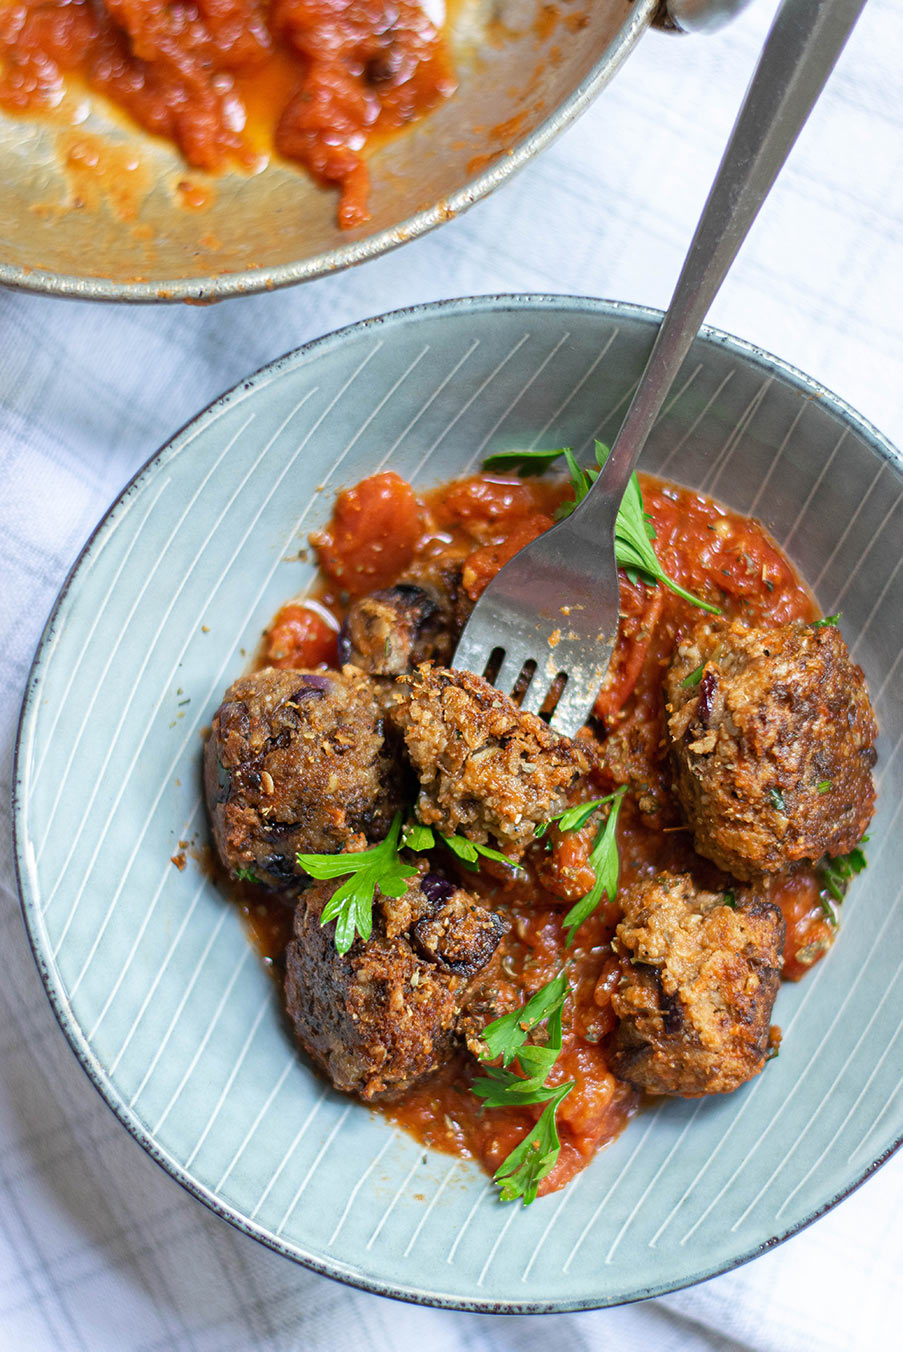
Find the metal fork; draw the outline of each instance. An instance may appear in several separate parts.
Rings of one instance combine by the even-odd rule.
[[[461,636],[452,665],[484,675],[501,650],[504,655],[494,682],[507,693],[527,686],[520,707],[537,713],[567,678],[551,719],[552,729],[572,737],[588,717],[611,658],[618,630],[619,592],[613,534],[618,508],[641,450],[702,321],[826,81],[864,5],[866,0],[784,0],[769,34],[698,225],[683,268],[642,377],[609,456],[593,487],[573,513],[521,550],[495,577],[479,600]]]

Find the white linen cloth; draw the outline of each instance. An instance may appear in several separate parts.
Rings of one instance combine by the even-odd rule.
[[[547,152],[493,197],[431,235],[356,270],[277,294],[237,299],[212,308],[125,308],[0,293],[0,758],[8,778],[19,703],[44,618],[85,537],[131,475],[181,424],[239,378],[290,348],[358,318],[441,296],[525,290],[589,294],[664,306],[775,5],[760,0],[727,30],[706,39],[648,35],[595,106]],[[254,1349],[380,1351],[418,1344],[436,1352],[539,1350],[552,1338],[562,1349],[754,1349],[758,1352],[846,1352],[903,1346],[903,1156],[895,1159],[815,1226],[733,1274],[643,1305],[573,1315],[500,1319],[402,1305],[330,1282],[273,1254],[214,1217],[152,1163],[91,1088],[56,1025],[29,953],[14,888],[9,825],[0,823],[0,1339],[1,1352],[93,1352]],[[898,0],[871,0],[826,92],[712,312],[712,321],[779,354],[841,394],[899,444],[903,443],[903,19]]]

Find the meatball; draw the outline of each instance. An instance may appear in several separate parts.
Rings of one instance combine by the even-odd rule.
[[[612,1066],[614,1073],[646,1092],[691,1097],[731,1091],[761,1071],[768,1051],[770,1018],[780,981],[785,922],[777,905],[750,892],[734,910],[723,894],[697,890],[689,875],[662,875],[629,888],[621,899],[625,915],[616,931],[616,947],[631,963],[612,997],[612,1009],[620,1021],[614,1036]]]
[[[401,682],[408,689],[392,716],[402,731],[409,757],[421,783],[416,810],[421,821],[447,835],[459,832],[480,843],[493,836],[512,857],[518,857],[533,837],[536,826],[564,807],[568,791],[588,764],[579,745],[555,735],[538,716],[521,711],[513,701],[475,674],[424,665]]]
[[[397,676],[409,671],[418,664],[430,658],[448,659],[451,655],[452,643],[450,636],[443,632],[443,616],[438,599],[422,588],[409,583],[399,583],[392,587],[374,592],[353,603],[343,624],[339,637],[339,659],[374,675]]]
[[[696,850],[743,881],[780,870],[795,861],[849,853],[861,839],[873,814],[875,794],[871,773],[877,727],[861,669],[850,660],[843,638],[832,624],[815,627],[798,620],[775,628],[747,628],[735,622],[704,620],[679,647],[666,678],[667,726],[677,794],[694,835]]]
[[[263,669],[232,684],[215,716],[205,751],[205,793],[215,841],[223,865],[274,888],[298,883],[297,852],[332,853],[384,838],[402,799],[401,771],[384,735],[382,697],[378,684],[350,667],[342,673]]]
[[[300,896],[294,918],[294,937],[287,949],[285,987],[287,1011],[301,1046],[338,1089],[369,1099],[396,1095],[449,1059],[459,1037],[457,1025],[476,977],[489,964],[505,928],[502,920],[457,885],[426,871],[425,864],[402,897],[391,900],[377,891],[373,911],[373,931],[366,945],[358,937],[345,955],[338,954],[334,945],[334,924],[320,925],[321,912],[339,884],[334,880],[313,885]]]

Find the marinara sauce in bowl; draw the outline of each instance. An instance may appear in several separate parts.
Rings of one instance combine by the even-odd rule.
[[[617,914],[601,906],[573,948],[576,992],[562,1037],[567,1074],[580,1084],[562,1104],[560,1171],[530,1207],[501,1201],[488,1173],[527,1125],[507,1108],[478,1112],[467,1082],[449,1073],[381,1112],[332,1089],[296,1048],[272,973],[286,929],[266,899],[248,890],[244,915],[215,881],[199,784],[203,740],[226,687],[261,662],[334,662],[336,628],[353,595],[391,581],[421,548],[464,551],[473,590],[556,508],[557,481],[482,472],[488,454],[571,445],[581,464],[614,435],[661,316],[629,305],[563,298],[503,297],[443,303],[366,322],[312,344],[256,374],[203,413],[145,467],[90,540],[54,610],[35,663],[19,735],[15,789],[17,858],[26,923],[55,1012],[87,1072],[129,1130],[177,1180],[226,1219],[288,1257],[372,1291],[459,1308],[516,1312],[587,1308],[654,1295],[729,1269],[796,1231],[861,1182],[903,1137],[895,1006],[903,935],[895,814],[903,791],[901,675],[903,484],[898,453],[868,424],[815,382],[746,344],[709,329],[698,338],[643,456],[642,485],[665,564],[726,610],[777,620],[837,613],[853,660],[864,668],[879,724],[876,812],[865,848],[868,862],[830,924],[811,871],[800,868],[781,892],[790,962],[773,1012],[781,1054],[733,1094],[638,1101],[606,1064],[612,968],[599,961]],[[620,652],[600,709],[627,779],[655,761],[645,743],[657,667],[686,616],[668,594],[625,582]],[[516,1001],[554,973],[561,959],[561,899],[543,898],[567,876],[581,889],[585,844],[573,833],[552,877],[528,886],[482,869],[473,886],[512,922],[502,953]],[[624,800],[620,826],[623,881],[685,860],[686,834],[654,816],[662,784],[653,777]],[[366,481],[383,524],[344,551],[336,524],[356,491],[367,523]],[[316,534],[328,576],[318,575],[309,535]],[[648,605],[661,608],[650,641]]]

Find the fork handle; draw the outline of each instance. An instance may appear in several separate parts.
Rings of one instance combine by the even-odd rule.
[[[784,0],[769,34],[698,225],[682,271],[638,387],[602,472],[571,519],[580,520],[581,534],[613,530],[616,509],[650,431],[713,299],[810,113],[867,0]]]

